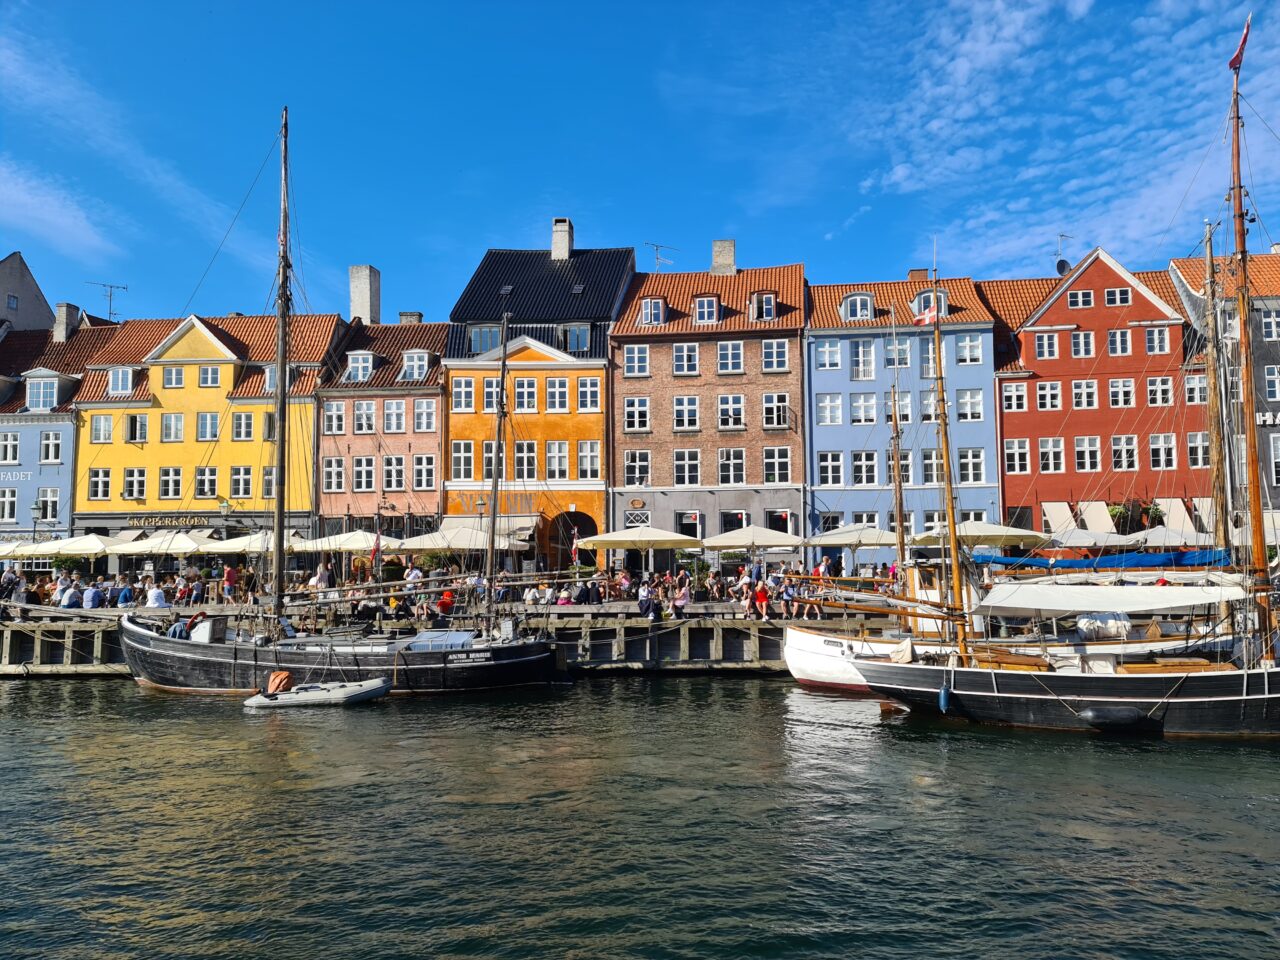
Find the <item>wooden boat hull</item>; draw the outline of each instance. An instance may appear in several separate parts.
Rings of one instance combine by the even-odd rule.
[[[1125,674],[1089,674],[960,668],[860,659],[857,666],[872,691],[922,714],[956,718],[979,723],[1065,730],[1164,736],[1280,736],[1280,669],[1229,670],[1218,672]]]

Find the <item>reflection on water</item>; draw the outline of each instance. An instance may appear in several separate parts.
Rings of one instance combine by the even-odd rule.
[[[235,701],[150,695],[121,682],[20,682],[0,685],[0,808],[7,831],[0,871],[0,955],[8,957],[240,957],[269,950],[274,956],[617,957],[853,956],[1227,957],[1280,955],[1276,923],[1280,751],[1261,745],[1135,743],[984,730],[884,716],[876,703],[813,695],[778,679],[631,679],[481,698],[391,701],[358,709],[245,715]]]

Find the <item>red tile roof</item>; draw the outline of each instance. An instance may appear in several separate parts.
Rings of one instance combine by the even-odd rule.
[[[128,320],[120,325],[113,340],[90,359],[90,365],[101,368],[116,366],[141,364],[144,358],[184,321],[174,319],[159,320]]]
[[[1185,310],[1183,303],[1172,278],[1167,269],[1158,271],[1136,271],[1132,274],[1148,288],[1177,314],[1181,317]]]
[[[233,316],[222,317],[200,317],[202,321],[216,333],[222,343],[241,360],[252,363],[266,363],[274,360],[276,353],[276,319],[273,315]],[[185,319],[129,320],[120,325],[120,332],[109,347],[93,358],[92,365],[104,367],[140,364],[160,343],[184,322]],[[317,315],[305,314],[291,316],[289,326],[289,350],[291,363],[317,364],[322,362],[342,320],[337,314]]]
[[[440,358],[444,352],[450,323],[354,324],[343,347],[344,353],[363,351],[371,352],[375,358],[374,370],[369,380],[358,383],[343,382],[341,378],[345,372],[345,365],[338,367],[325,378],[325,386],[335,389],[352,390],[382,390],[407,387],[438,386],[440,382]],[[423,350],[432,355],[426,379],[421,381],[402,381],[403,353],[408,350]]]
[[[141,401],[149,401],[153,398],[149,386],[148,371],[144,368],[135,372],[133,376],[133,391],[127,395],[113,394],[108,397],[109,370],[91,370],[86,373],[74,398],[76,403],[85,403],[100,402],[125,403]]]
[[[792,331],[804,328],[806,299],[803,264],[794,264],[777,267],[740,269],[733,274],[689,273],[639,273],[634,277],[611,335],[624,337],[651,336],[697,333],[751,332],[766,335],[772,331]],[[777,319],[770,321],[749,320],[749,303],[751,295],[758,292],[774,292],[777,296]],[[721,317],[717,323],[696,323],[693,318],[694,300],[701,295],[716,295],[721,303]],[[639,319],[641,300],[651,297],[663,298],[667,305],[666,322],[660,325],[640,324]]]
[[[274,397],[274,392],[265,389],[265,367],[253,367],[245,371],[233,389],[228,395],[228,399],[256,399]],[[289,392],[290,396],[313,396],[319,381],[320,369],[315,367],[292,368]]]
[[[1280,253],[1261,253],[1249,255],[1249,282],[1251,296],[1280,296]],[[1176,258],[1171,262],[1193,292],[1199,293],[1204,288],[1204,257]],[[1234,257],[1219,257],[1214,260],[1220,290],[1224,285],[1229,294],[1234,290]]]
[[[977,281],[975,285],[980,297],[991,313],[1011,330],[1017,330],[1057,286],[1061,277],[1037,278]]]
[[[77,376],[83,374],[89,359],[110,342],[119,328],[114,324],[101,327],[80,327],[65,342],[54,342],[51,330],[14,331],[0,339],[0,375],[15,377],[29,370],[42,368]],[[25,390],[18,386],[0,406],[0,413],[17,413],[25,408]],[[54,410],[60,412],[69,408],[67,404],[62,404]]]
[[[934,287],[934,281],[926,279],[914,280],[848,284],[815,285],[811,287],[812,311],[810,326],[814,328],[840,328],[881,327],[894,323],[904,326],[913,325],[915,316],[912,302],[918,294]],[[994,318],[979,296],[972,279],[966,278],[939,278],[936,286],[946,293],[947,311],[942,324],[994,322]],[[870,293],[873,298],[873,317],[851,321],[844,320],[840,304],[851,293]]]

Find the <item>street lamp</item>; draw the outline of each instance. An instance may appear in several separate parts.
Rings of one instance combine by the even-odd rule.
[[[38,524],[43,518],[43,507],[39,500],[34,500],[29,507],[32,521],[32,542],[35,543],[38,535]]]

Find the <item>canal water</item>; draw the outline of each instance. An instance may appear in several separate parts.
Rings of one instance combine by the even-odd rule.
[[[246,716],[236,701],[147,694],[124,682],[7,682],[0,687],[0,955],[7,958],[486,957],[1226,958],[1280,956],[1280,749],[1260,744],[1140,743],[971,729],[882,716],[878,704],[809,694],[785,680],[722,678],[588,680],[568,689],[465,699],[398,700],[356,709]]]

